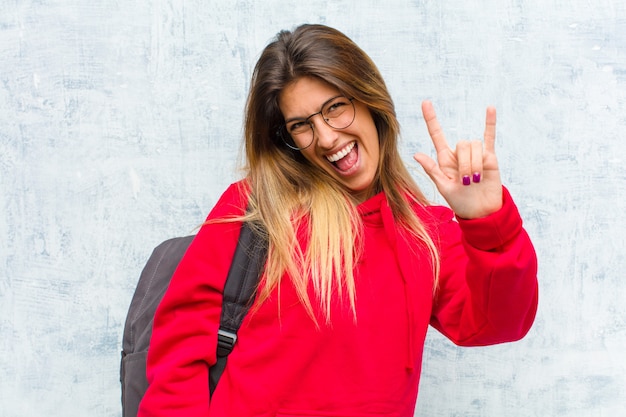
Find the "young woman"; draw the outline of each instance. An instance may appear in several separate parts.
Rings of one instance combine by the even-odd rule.
[[[487,108],[484,141],[460,141],[453,150],[448,145],[429,101],[422,104],[425,121],[437,152],[437,162],[422,154],[415,155],[451,208],[430,205],[411,178],[398,153],[399,128],[393,104],[380,73],[369,57],[344,34],[323,25],[303,25],[291,32],[281,31],[263,52],[255,68],[246,109],[245,142],[248,175],[225,191],[186,253],[157,312],[148,359],[149,388],[140,406],[139,416],[343,416],[413,416],[417,396],[424,342],[429,323],[459,346],[478,346],[519,340],[529,331],[537,308],[536,255],[511,197],[501,183],[494,148],[496,110]],[[209,397],[208,368],[214,364],[223,288],[242,221],[254,221],[269,240],[269,253],[254,305],[242,324],[236,344],[213,396]]]

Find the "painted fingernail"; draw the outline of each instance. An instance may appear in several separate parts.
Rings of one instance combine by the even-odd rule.
[[[481,174],[479,172],[475,172],[477,173],[474,173],[472,179],[474,183],[479,183],[481,179]]]
[[[462,178],[462,182],[464,186],[469,186],[470,184],[470,176],[468,175],[464,175]]]

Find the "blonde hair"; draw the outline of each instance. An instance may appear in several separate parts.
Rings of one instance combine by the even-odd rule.
[[[276,131],[284,122],[278,103],[279,93],[300,77],[316,77],[335,87],[344,94],[366,105],[371,113],[379,135],[380,153],[379,165],[368,195],[384,191],[395,220],[408,234],[407,239],[413,238],[422,243],[430,255],[433,268],[434,290],[439,272],[439,257],[436,246],[411,206],[416,203],[429,204],[413,180],[400,157],[397,146],[399,127],[393,103],[382,77],[372,60],[353,41],[337,30],[321,25],[301,25],[293,31],[282,31],[263,51],[254,69],[246,108],[244,132],[245,138],[246,176],[250,186],[249,212],[245,219],[261,225],[259,232],[266,233],[269,243],[268,259],[257,305],[268,299],[286,273],[292,281],[301,302],[317,324],[312,303],[317,302],[326,322],[330,322],[331,302],[335,297],[348,301],[356,320],[356,297],[354,267],[361,253],[362,223],[350,192],[321,169],[308,162],[300,153],[284,146]],[[311,284],[316,300],[311,300],[307,291]]]

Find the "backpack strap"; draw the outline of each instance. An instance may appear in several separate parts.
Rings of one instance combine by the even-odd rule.
[[[237,334],[242,322],[252,303],[260,276],[266,260],[267,252],[267,244],[261,236],[254,232],[247,221],[242,224],[239,238],[226,281],[224,289],[220,326],[218,333],[217,358],[216,364],[210,368],[209,377],[209,388],[212,395],[225,368],[227,357],[232,351],[237,339]]]

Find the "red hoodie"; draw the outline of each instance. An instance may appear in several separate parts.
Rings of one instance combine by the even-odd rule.
[[[486,218],[456,221],[451,210],[440,206],[415,207],[416,212],[427,226],[440,249],[441,267],[439,286],[433,298],[433,281],[429,255],[416,243],[408,243],[400,233],[383,192],[358,206],[364,225],[364,254],[355,267],[357,322],[348,304],[337,301],[332,307],[330,324],[325,324],[323,314],[317,310],[319,328],[303,308],[289,279],[285,278],[267,301],[243,320],[237,342],[213,397],[209,398],[208,367],[216,362],[216,344],[224,282],[237,241],[240,224],[215,223],[202,227],[185,255],[155,316],[147,373],[150,385],[140,406],[139,416],[284,417],[356,417],[381,416],[412,417],[417,396],[424,342],[428,325],[432,325],[456,344],[467,346],[485,345],[519,340],[527,333],[534,319],[537,306],[536,256],[517,209],[508,192],[504,189],[503,208]],[[243,213],[246,203],[241,182],[229,187],[210,214],[209,219]]]

